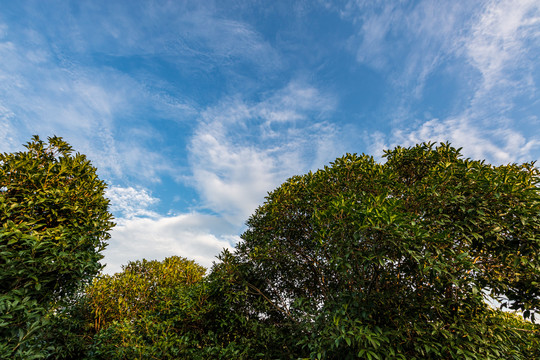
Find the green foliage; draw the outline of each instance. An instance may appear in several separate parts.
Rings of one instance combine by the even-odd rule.
[[[17,351],[19,358],[32,358],[48,352],[51,359],[299,359],[540,359],[540,326],[486,305],[492,298],[532,319],[540,306],[540,171],[532,164],[496,166],[464,158],[448,144],[423,144],[410,148],[399,148],[386,152],[386,163],[379,164],[370,156],[346,155],[318,172],[293,177],[267,196],[267,200],[247,222],[247,229],[233,253],[225,250],[207,277],[204,268],[189,260],[174,256],[161,261],[139,261],[128,263],[120,274],[102,276],[76,296],[68,296],[77,286],[61,285],[45,297],[48,272],[41,270],[29,277],[14,277],[32,269],[21,267],[10,276],[13,284],[23,284],[4,295],[0,304],[0,330],[12,337],[2,351]],[[40,220],[78,218],[60,214],[68,205],[40,207],[30,194],[23,212],[37,211],[36,219],[13,236],[8,219],[0,236],[3,260],[25,262],[24,258],[3,256],[10,245],[14,249],[32,236],[49,243],[53,235],[42,236],[55,227],[41,224]],[[4,324],[20,315],[24,314],[20,335]],[[29,257],[31,266],[38,266],[50,253],[39,253],[39,257]],[[39,337],[33,336],[47,321],[52,331]],[[2,199],[3,210],[12,206]],[[2,195],[14,187],[3,186]],[[41,242],[30,249],[40,251]],[[64,246],[59,236],[58,251]],[[25,221],[10,220],[19,226]]]
[[[161,262],[144,260],[132,262],[123,267],[123,271],[112,276],[105,275],[96,280],[86,291],[86,299],[94,329],[97,333],[94,337],[91,352],[93,357],[99,359],[175,359],[185,352],[190,343],[186,334],[197,329],[198,313],[202,311],[205,298],[204,287],[200,284],[206,270],[195,262],[174,255]]]
[[[257,302],[259,298],[250,290],[242,290],[243,285],[234,278],[238,271],[230,261],[215,265],[209,277],[203,277],[206,270],[193,262],[176,256],[166,259],[162,262],[146,260],[128,263],[121,272],[112,276],[106,275],[96,279],[81,298],[56,318],[57,333],[64,336],[47,338],[48,343],[55,347],[55,359],[196,359],[222,358],[247,359],[268,358],[269,354],[275,354],[274,358],[291,358],[292,352],[286,345],[290,337],[284,338],[283,325],[278,329],[258,317],[248,316],[235,310],[245,302],[245,295]],[[224,252],[223,257],[231,256]]]
[[[521,358],[526,359],[540,359],[540,324],[534,324],[513,313],[498,311],[493,311],[491,314],[491,321],[494,326],[501,327],[506,331],[507,335],[516,350]]]
[[[248,228],[230,261],[239,270],[238,279],[253,294],[244,296],[247,303],[234,309],[250,317],[255,316],[276,327],[294,328],[295,339],[304,352],[295,355],[314,358],[421,359],[459,358],[476,359],[527,358],[517,344],[524,335],[493,319],[493,314],[486,304],[487,295],[529,316],[540,308],[540,209],[539,170],[532,164],[493,166],[461,157],[458,150],[445,143],[436,148],[430,143],[409,148],[398,148],[386,152],[386,164],[376,163],[372,157],[351,155],[337,159],[331,166],[317,172],[291,178],[268,196],[266,201],[247,222]]]
[[[46,144],[36,136],[26,146],[26,151],[0,154],[0,267],[0,358],[20,358],[29,359],[42,357],[48,350],[47,345],[37,339],[36,335],[45,331],[44,327],[50,322],[55,310],[62,306],[64,301],[72,295],[99,272],[101,255],[113,224],[108,209],[108,200],[104,198],[105,184],[96,176],[96,170],[82,154],[73,155],[71,147],[60,138],[52,136]]]
[[[114,275],[104,275],[99,278],[87,289],[86,293],[96,320],[96,330],[107,327],[115,321],[130,320],[137,319],[143,312],[153,312],[159,307],[164,305],[170,307],[179,290],[198,282],[202,279],[206,270],[191,260],[175,256],[167,258],[162,262],[144,260],[131,262],[123,267],[123,271]],[[160,311],[167,310],[160,307]]]
[[[258,290],[256,279],[249,277],[249,268],[240,263],[234,255],[226,250],[219,257],[221,262],[215,264],[206,280],[207,296],[203,318],[203,330],[197,340],[201,347],[192,353],[194,359],[222,358],[249,359],[280,359],[297,358],[298,350],[296,335],[296,328],[289,317],[271,304],[263,294]],[[268,317],[267,313],[273,313],[273,318]]]

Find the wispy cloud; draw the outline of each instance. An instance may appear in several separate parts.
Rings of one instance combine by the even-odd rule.
[[[412,4],[408,2],[382,2],[350,1],[342,8],[337,9],[343,18],[353,22],[357,32],[348,40],[350,50],[355,53],[358,61],[385,73],[388,81],[392,82],[401,92],[406,88],[408,93],[416,97],[420,96],[426,79],[435,68],[452,53],[456,46],[455,41],[460,36],[460,29],[467,23],[466,6],[458,2],[441,2],[430,0],[425,0]]]
[[[126,264],[130,261],[145,259],[162,259],[169,256],[176,255],[192,259],[206,267],[210,267],[217,260],[216,256],[225,248],[230,249],[240,240],[238,234],[240,227],[232,224],[219,215],[211,215],[198,212],[192,212],[171,216],[160,214],[153,209],[160,200],[154,197],[148,189],[140,188],[113,186],[107,190],[106,196],[110,199],[110,210],[115,216],[116,225],[111,232],[111,236],[108,246],[104,252],[105,258],[102,262],[107,265],[103,271],[110,274],[120,271],[122,264]]]
[[[540,4],[534,0],[511,1],[489,1],[486,9],[472,29],[471,34],[465,41],[465,48],[472,64],[481,72],[483,83],[480,89],[484,92],[490,91],[494,86],[516,86],[521,87],[534,86],[531,69],[537,64],[538,47],[540,43]],[[528,53],[531,48],[534,52]]]
[[[140,121],[137,117],[155,113],[172,120],[193,114],[193,109],[187,104],[172,103],[169,99],[148,92],[139,81],[115,69],[88,67],[77,63],[60,61],[45,37],[32,30],[20,33],[4,24],[1,31],[5,38],[0,38],[0,120],[3,124],[0,135],[4,140],[0,145],[0,151],[13,151],[29,140],[31,135],[38,134],[44,137],[54,135],[62,136],[78,150],[88,155],[103,175],[110,180],[132,176],[155,182],[159,173],[174,172],[171,164],[165,156],[149,148],[147,144],[157,138],[148,139],[148,135],[153,133],[152,123]]]
[[[537,59],[540,55],[540,3],[533,1],[493,1],[488,4],[468,36],[463,39],[467,60],[481,75],[474,96],[471,101],[470,108],[471,116],[483,122],[482,126],[492,127],[492,123],[512,126],[512,113],[517,108],[520,98],[530,98],[538,96],[538,78],[534,77],[540,69]],[[525,128],[529,128],[528,119],[515,118],[513,122],[518,124]],[[537,116],[537,112],[529,115]]]
[[[223,66],[249,63],[260,70],[266,71],[278,68],[281,62],[278,53],[248,24],[222,16],[216,6],[211,2],[188,1],[142,2],[136,4],[121,2],[108,2],[78,1],[71,9],[58,5],[63,11],[54,11],[47,9],[40,9],[45,14],[40,14],[37,8],[31,16],[45,22],[45,17],[51,17],[57,20],[57,26],[50,30],[49,35],[61,40],[63,47],[82,54],[100,53],[109,56],[119,57],[134,56],[146,58],[159,57],[179,67],[198,68],[212,66]],[[59,13],[70,15],[59,18]]]
[[[1,122],[18,123],[18,127],[3,126],[1,151],[12,151],[16,145],[27,141],[32,134],[63,136],[80,151],[86,153],[105,176],[113,181],[132,176],[158,182],[161,174],[178,174],[178,165],[171,162],[163,152],[156,152],[151,146],[168,135],[153,129],[151,122],[153,118],[187,122],[195,118],[200,106],[197,97],[191,98],[145,67],[156,58],[177,76],[183,77],[200,74],[203,79],[216,68],[229,79],[231,84],[239,83],[235,68],[250,66],[260,75],[280,68],[281,56],[251,25],[225,17],[209,2],[203,6],[197,2],[167,3],[148,2],[134,6],[121,3],[102,2],[98,7],[95,2],[80,1],[70,7],[60,2],[50,6],[23,6],[19,8],[25,21],[0,22],[0,96]],[[141,64],[129,74],[116,67],[118,59],[130,57]],[[96,59],[105,59],[110,66],[96,65]]]
[[[13,122],[14,114],[10,110],[5,107],[0,105],[0,141],[3,145],[0,151],[5,152],[12,152],[20,146],[16,139],[16,131],[13,127],[12,122]]]
[[[314,166],[318,167],[335,158],[339,153],[338,128],[325,121],[326,113],[332,110],[336,104],[331,97],[312,87],[293,82],[283,89],[256,103],[246,102],[239,98],[228,99],[219,105],[209,109],[202,114],[201,122],[192,139],[190,148],[193,173],[192,182],[201,195],[205,206],[222,215],[230,222],[235,223],[243,222],[262,201],[267,192],[272,190],[289,176],[307,171]]]
[[[424,141],[449,141],[464,148],[464,152],[468,155],[498,163],[532,160],[531,156],[540,146],[540,138],[536,132],[527,133],[517,129],[533,129],[538,126],[538,115],[525,111],[516,116],[520,98],[536,97],[538,83],[534,76],[539,70],[537,59],[540,54],[540,6],[537,1],[519,1],[491,1],[486,3],[464,24],[463,20],[456,22],[467,25],[459,32],[444,19],[439,19],[435,25],[431,17],[414,18],[414,14],[409,14],[403,18],[413,17],[412,23],[416,23],[418,29],[427,28],[430,34],[446,40],[441,43],[449,46],[442,52],[427,48],[426,53],[420,52],[415,55],[435,58],[440,55],[463,60],[461,67],[453,69],[457,78],[467,83],[471,90],[470,99],[461,110],[446,118],[436,118],[428,117],[426,121],[416,120],[416,114],[402,108],[396,114],[401,118],[410,118],[406,128],[398,122],[387,136],[378,133],[371,141],[372,149],[381,154],[381,147],[392,147],[398,144],[409,145]],[[421,62],[416,73],[420,79],[432,71],[441,71],[435,66]],[[421,4],[433,4],[426,0],[416,7],[426,7]]]
[[[531,138],[527,139],[523,134],[516,130],[508,127],[490,128],[482,128],[470,122],[468,117],[447,119],[443,120],[433,119],[424,123],[414,130],[395,130],[392,135],[390,149],[396,145],[409,146],[425,141],[444,142],[449,141],[454,146],[463,148],[466,155],[476,159],[487,159],[491,162],[498,164],[516,162],[531,161],[530,155],[532,151],[540,146],[538,139]]]

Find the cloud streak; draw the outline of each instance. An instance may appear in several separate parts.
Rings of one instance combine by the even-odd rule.
[[[427,141],[442,142],[450,141],[455,147],[463,147],[466,155],[478,159],[487,159],[491,162],[498,164],[531,161],[530,155],[534,149],[540,146],[538,139],[531,138],[527,139],[524,135],[515,129],[502,127],[487,129],[476,126],[470,122],[468,117],[446,119],[442,121],[435,119],[426,122],[413,131],[407,130],[395,130],[392,136],[393,143],[390,148],[396,145],[409,146]]]
[[[500,81],[504,82],[503,86],[531,86],[533,81],[531,77],[531,69],[536,63],[535,53],[527,53],[531,46],[530,41],[539,45],[540,27],[540,4],[535,0],[507,1],[493,1],[489,3],[479,20],[473,27],[471,36],[465,41],[466,52],[472,64],[480,71],[483,81],[481,89],[485,93],[497,86],[501,86]],[[516,79],[512,80],[518,70],[521,76]]]
[[[280,57],[273,47],[264,40],[249,24],[222,16],[216,5],[211,2],[201,3],[197,1],[167,2],[148,1],[135,4],[120,2],[79,1],[70,8],[60,5],[62,11],[37,8],[31,15],[41,23],[47,23],[51,17],[57,21],[57,27],[48,29],[48,35],[62,41],[61,45],[75,53],[90,55],[96,53],[114,57],[128,57],[135,56],[145,58],[159,57],[182,67],[234,66],[236,62],[249,63],[264,72],[280,67]],[[59,17],[63,12],[70,16]]]
[[[19,34],[3,25],[4,39],[0,39],[0,56],[2,60],[0,67],[0,120],[3,124],[1,134],[3,139],[0,151],[15,151],[35,133],[44,137],[54,135],[62,136],[78,150],[88,155],[106,178],[113,180],[126,176],[144,177],[149,181],[155,180],[158,173],[174,172],[171,164],[163,155],[148,148],[147,134],[153,132],[151,124],[143,123],[132,115],[136,112],[143,114],[157,110],[162,115],[178,118],[192,114],[193,110],[188,105],[180,106],[150,94],[137,80],[112,68],[99,69],[74,63],[58,63],[58,59],[45,38],[33,30]],[[25,46],[27,42],[32,42],[32,48]]]
[[[387,78],[400,88],[415,88],[413,95],[417,97],[421,95],[426,78],[441,62],[449,57],[457,45],[455,41],[460,32],[459,29],[466,25],[468,20],[466,7],[458,2],[441,2],[430,0],[424,0],[413,4],[406,2],[379,2],[375,4],[363,1],[349,1],[343,9],[339,9],[342,18],[351,21],[356,28],[356,32],[348,41],[350,50],[355,53],[358,62],[372,67],[387,74]],[[396,41],[399,37],[405,37],[400,41]]]
[[[160,201],[151,195],[148,190],[140,188],[136,189],[132,187],[127,187],[113,186],[106,190],[106,196],[110,201],[110,208],[109,210],[117,216],[120,222],[124,222],[132,219],[136,217],[148,217],[155,218],[160,216],[157,213],[148,209],[152,206],[156,204]]]

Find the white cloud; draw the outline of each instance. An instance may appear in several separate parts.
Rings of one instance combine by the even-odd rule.
[[[0,142],[2,145],[0,151],[5,152],[12,152],[21,145],[16,142],[15,138],[16,136],[16,132],[12,124],[14,115],[10,110],[4,107],[0,103]]]
[[[193,175],[192,182],[202,196],[204,206],[222,215],[229,221],[236,224],[244,222],[262,201],[267,192],[271,191],[290,176],[303,173],[313,167],[320,167],[340,154],[341,147],[337,138],[338,129],[324,121],[325,114],[333,109],[335,104],[332,98],[312,87],[293,82],[283,89],[271,95],[259,103],[250,104],[238,99],[229,99],[221,104],[204,112],[199,126],[192,139],[190,147]]]
[[[36,133],[44,138],[53,135],[61,136],[77,150],[87,155],[98,169],[101,175],[110,180],[131,176],[151,182],[158,181],[158,174],[177,172],[162,152],[150,149],[148,142],[157,140],[159,136],[148,138],[149,134],[156,135],[150,122],[142,121],[132,114],[137,113],[139,117],[148,113],[157,114],[160,118],[177,119],[194,112],[189,104],[151,93],[137,80],[111,68],[96,68],[79,65],[64,58],[58,59],[58,55],[44,36],[32,30],[15,32],[2,25],[0,31],[4,31],[4,39],[0,38],[0,121],[2,125],[0,151],[13,151],[28,141]]]
[[[181,256],[191,259],[208,268],[216,261],[216,256],[225,248],[232,250],[233,246],[240,240],[238,233],[241,227],[232,225],[220,216],[204,214],[199,212],[194,212],[171,216],[163,216],[150,209],[160,201],[152,195],[147,189],[139,188],[114,186],[107,190],[106,196],[110,199],[110,210],[118,217],[114,220],[117,224],[111,232],[111,238],[108,246],[104,253],[105,258],[102,262],[107,264],[105,272],[111,274],[121,270],[121,266],[133,261],[144,258],[148,260],[161,260],[167,257],[175,255]]]
[[[464,30],[470,27],[470,23],[479,4],[471,4],[460,1],[450,1],[422,0],[413,2],[403,1],[377,1],[349,0],[344,7],[331,2],[327,6],[340,14],[343,19],[350,22],[354,30],[347,42],[348,47],[359,63],[372,69],[384,80],[384,97],[380,100],[385,103],[377,116],[377,122],[397,127],[410,123],[416,116],[415,112],[422,106],[426,97],[431,95],[426,87],[437,76],[442,74],[446,76],[454,71],[454,67],[462,51],[463,44],[461,40]],[[449,98],[448,109],[453,106]],[[371,134],[368,139],[373,142]],[[460,99],[468,95],[460,95]]]
[[[106,196],[110,201],[110,211],[118,216],[118,221],[123,222],[130,220],[136,217],[153,217],[155,218],[159,216],[157,213],[148,209],[151,206],[158,203],[159,199],[152,197],[148,190],[140,188],[113,186],[106,190]]]
[[[361,22],[361,27],[360,32],[351,40],[359,62],[366,63],[378,69],[384,68],[388,66],[388,45],[385,38],[390,30],[403,15],[395,3],[387,3],[378,14],[371,12],[368,13],[360,12],[353,15],[355,22]]]
[[[234,65],[237,61],[250,63],[260,70],[267,71],[275,70],[281,66],[281,59],[273,47],[268,43],[248,24],[223,17],[211,2],[186,1],[180,2],[145,2],[134,6],[130,3],[118,2],[107,2],[97,6],[92,2],[80,2],[80,15],[72,14],[74,21],[59,22],[57,31],[65,33],[67,38],[64,45],[75,51],[97,51],[114,56],[158,56],[162,58],[174,58],[174,64],[194,68]]]
[[[184,3],[146,3],[141,6],[129,6],[119,3],[107,3],[104,8],[91,2],[82,2],[77,5],[78,12],[62,4],[56,4],[59,8],[47,8],[44,14],[29,6],[25,10],[25,15],[31,22],[12,23],[13,29],[0,23],[0,108],[7,110],[2,114],[12,114],[11,123],[18,122],[17,127],[11,127],[10,137],[17,145],[26,142],[33,134],[62,136],[78,150],[88,155],[105,178],[121,181],[125,176],[158,182],[162,174],[178,175],[178,168],[161,152],[150,148],[150,143],[156,143],[163,134],[155,133],[148,117],[178,121],[189,121],[197,112],[197,105],[167,93],[179,94],[175,87],[147,71],[134,72],[133,78],[112,67],[92,67],[94,56],[109,58],[114,65],[115,57],[158,57],[184,75],[190,72],[211,72],[213,67],[218,67],[229,77],[236,77],[231,67],[248,64],[263,72],[273,71],[280,67],[281,60],[277,51],[250,25],[222,17],[212,4]],[[0,151],[13,151],[7,140],[0,144]],[[274,110],[273,119],[289,116]],[[150,140],[142,134],[157,135]],[[151,89],[155,84],[160,90]]]
[[[455,50],[456,41],[459,37],[460,31],[467,19],[464,12],[471,8],[459,2],[443,2],[431,0],[422,0],[413,5],[406,2],[381,2],[349,1],[345,7],[340,10],[342,17],[351,21],[356,28],[356,32],[348,41],[349,47],[360,63],[370,66],[386,74],[388,80],[400,88],[406,87],[408,93],[416,97],[420,96],[425,82],[430,73]],[[411,87],[415,89],[411,94]]]
[[[139,260],[143,258],[150,260],[161,260],[167,257],[175,255],[191,259],[208,268],[216,261],[216,256],[225,248],[231,249],[234,244],[239,241],[239,236],[233,235],[237,230],[226,221],[216,216],[192,213],[171,217],[163,217],[154,219],[146,218],[134,218],[124,221],[112,230],[109,245],[104,253],[105,257],[104,261],[107,265],[104,271],[110,274],[121,270],[121,265],[125,265],[130,261]]]
[[[462,147],[464,155],[476,159],[485,159],[496,164],[530,161],[530,155],[533,150],[540,147],[539,139],[526,139],[519,131],[509,128],[494,128],[488,129],[476,126],[466,118],[452,118],[441,121],[436,118],[426,122],[412,130],[395,130],[392,135],[390,149],[397,145],[408,146],[423,142],[444,142],[449,141],[454,147]],[[382,148],[377,152],[382,153]]]

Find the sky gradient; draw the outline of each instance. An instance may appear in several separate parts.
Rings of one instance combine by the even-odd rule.
[[[540,158],[540,3],[536,0],[464,1],[214,1],[23,1],[0,0],[0,152],[20,151],[35,133],[44,139],[53,135],[61,136],[78,151],[87,155],[109,186],[107,194],[117,223],[104,256],[105,272],[113,273],[130,260],[184,256],[208,267],[223,248],[233,248],[243,230],[244,224],[267,194],[291,176],[320,168],[346,153],[367,153],[380,160],[384,149],[430,141],[449,141],[467,156],[497,164],[534,161]]]

